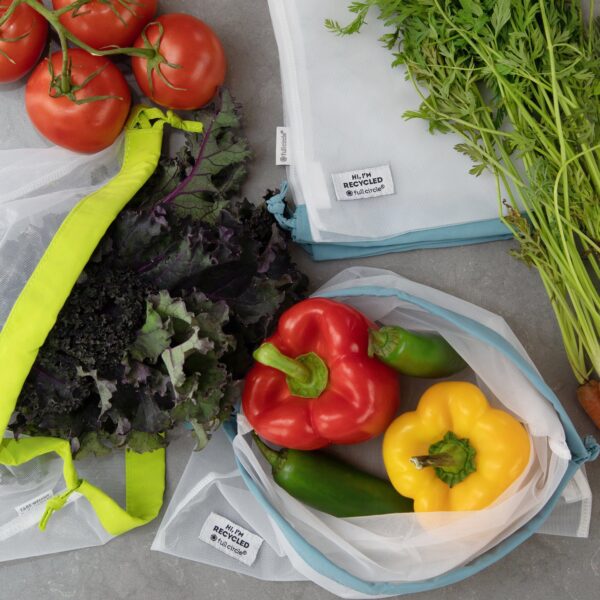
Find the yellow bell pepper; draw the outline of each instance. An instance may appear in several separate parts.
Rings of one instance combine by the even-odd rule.
[[[383,459],[390,480],[400,494],[414,499],[414,512],[478,510],[488,506],[506,490],[521,474],[528,464],[531,448],[530,438],[523,425],[505,411],[491,408],[479,387],[467,382],[443,382],[431,386],[423,395],[415,411],[402,414],[386,430],[383,443]]]

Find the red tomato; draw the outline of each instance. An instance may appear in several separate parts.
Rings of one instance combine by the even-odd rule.
[[[113,45],[123,47],[131,46],[144,27],[156,14],[158,0],[112,0],[104,1],[92,0],[83,5],[76,11],[74,17],[72,11],[66,13],[60,17],[60,21],[65,28],[79,39],[93,48],[98,49]],[[53,8],[57,10],[73,4],[74,0],[52,0]]]
[[[146,26],[145,33],[151,44],[158,45],[158,49],[164,60],[158,67],[163,77],[154,69],[151,75],[152,84],[150,87],[147,70],[148,58],[132,57],[132,67],[137,82],[143,92],[157,104],[170,108],[184,110],[195,109],[205,105],[213,98],[219,86],[223,84],[226,72],[226,58],[220,41],[211,28],[202,21],[190,15],[177,13],[164,14]],[[141,35],[135,42],[135,47],[144,48],[144,41]]]
[[[37,62],[46,43],[48,28],[47,21],[31,7],[24,4],[20,4],[6,23],[0,26],[0,84],[15,81],[24,76]],[[11,3],[6,0],[0,5],[0,17],[4,15]]]
[[[107,57],[93,56],[78,48],[69,50],[69,57],[71,61],[71,79],[74,86],[81,85],[93,72],[99,72],[82,88],[74,92],[75,99],[79,100],[96,96],[111,96],[110,98],[78,104],[65,95],[56,97],[56,90],[49,91],[51,80],[47,59],[41,61],[28,79],[25,95],[26,109],[31,120],[40,133],[55,144],[78,152],[93,153],[111,145],[122,129],[129,113],[131,97],[129,88],[122,74]],[[59,50],[51,56],[55,76],[61,74],[62,54]]]

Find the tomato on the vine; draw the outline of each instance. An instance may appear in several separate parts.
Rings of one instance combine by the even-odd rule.
[[[44,48],[48,32],[48,22],[32,8],[25,4],[19,4],[6,22],[0,28],[0,83],[6,83],[18,80],[31,70],[38,60]],[[0,7],[0,17],[6,14],[11,2],[4,2]]]
[[[144,27],[156,15],[158,0],[90,0],[72,11],[67,12],[60,17],[60,22],[67,30],[92,48],[101,49],[109,46],[130,47]],[[52,0],[54,9],[58,10],[74,4],[74,0]]]
[[[58,145],[78,152],[93,153],[111,145],[122,129],[130,111],[131,95],[127,82],[117,67],[106,57],[92,55],[80,49],[68,49],[71,91],[59,90],[62,65],[62,54],[59,50],[50,57],[52,73],[49,67],[49,58],[40,62],[28,80],[25,93],[26,109],[33,124],[43,136]]]
[[[179,13],[169,13],[161,16],[149,23],[133,45],[138,48],[148,48],[145,38],[158,52],[156,59],[132,56],[132,67],[137,82],[143,92],[156,103],[169,108],[182,110],[195,109],[205,105],[212,99],[220,85],[224,82],[227,68],[225,54],[219,38],[207,24],[191,15]]]

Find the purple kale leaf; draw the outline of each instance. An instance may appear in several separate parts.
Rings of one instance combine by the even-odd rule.
[[[204,122],[204,134],[185,133],[185,143],[175,156],[163,158],[156,172],[117,219],[100,244],[41,351],[22,392],[10,425],[15,433],[54,435],[69,439],[77,455],[102,454],[113,448],[126,446],[140,452],[167,445],[166,432],[182,421],[190,422],[201,448],[239,400],[240,383],[252,362],[251,352],[272,332],[282,311],[304,297],[308,282],[289,257],[287,241],[262,203],[254,204],[237,196],[246,175],[251,152],[241,129],[240,108],[225,90],[213,105],[195,115]]]

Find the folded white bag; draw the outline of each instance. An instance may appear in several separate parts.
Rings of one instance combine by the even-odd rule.
[[[288,168],[288,178],[296,203],[306,206],[313,241],[345,244],[355,241],[382,240],[420,231],[440,229],[472,224],[468,234],[474,238],[489,230],[490,221],[497,222],[499,230],[497,191],[494,178],[489,172],[477,177],[469,174],[470,160],[452,148],[461,139],[451,135],[429,135],[425,121],[402,119],[403,111],[417,108],[422,101],[411,83],[405,80],[401,71],[392,67],[393,55],[378,41],[385,29],[374,13],[360,35],[341,38],[326,30],[324,22],[327,17],[346,23],[350,17],[347,0],[268,0],[280,56],[283,90],[285,124],[288,128],[291,164]],[[438,232],[436,238],[445,237]]]
[[[224,568],[261,579],[276,581],[292,581],[306,579],[293,568],[277,536],[277,529],[246,486],[237,467],[230,440],[222,428],[213,435],[210,442],[202,451],[193,453],[180,480],[152,545],[152,549],[198,562]],[[236,529],[242,528],[249,533],[259,536],[262,540],[255,560],[250,565],[240,560],[240,555],[232,555],[224,550],[219,551],[208,539],[200,537],[204,527],[212,513],[230,521]],[[222,539],[226,550],[227,539]]]
[[[526,426],[532,438],[532,458],[526,471],[494,505],[482,511],[447,513],[405,514],[339,519],[313,509],[296,500],[274,483],[270,468],[252,442],[249,425],[240,413],[232,452],[226,451],[222,432],[208,446],[209,453],[192,456],[153,545],[153,549],[272,580],[306,577],[334,593],[347,598],[384,597],[436,587],[474,573],[469,566],[480,558],[489,564],[501,555],[494,550],[505,542],[513,547],[525,539],[523,531],[587,537],[592,496],[580,463],[595,456],[595,447],[585,448],[553,395],[543,383],[520,343],[502,318],[452,296],[405,279],[388,271],[355,266],[339,274],[314,294],[335,298],[359,309],[371,319],[416,330],[440,332],[471,367],[456,377],[478,383],[492,404],[516,415]],[[212,512],[265,539],[253,565],[243,565],[199,537]],[[380,438],[364,444],[336,448],[336,452],[363,469],[382,475]],[[403,377],[402,410],[411,410],[430,381]],[[235,474],[235,464],[240,468],[241,478]]]

